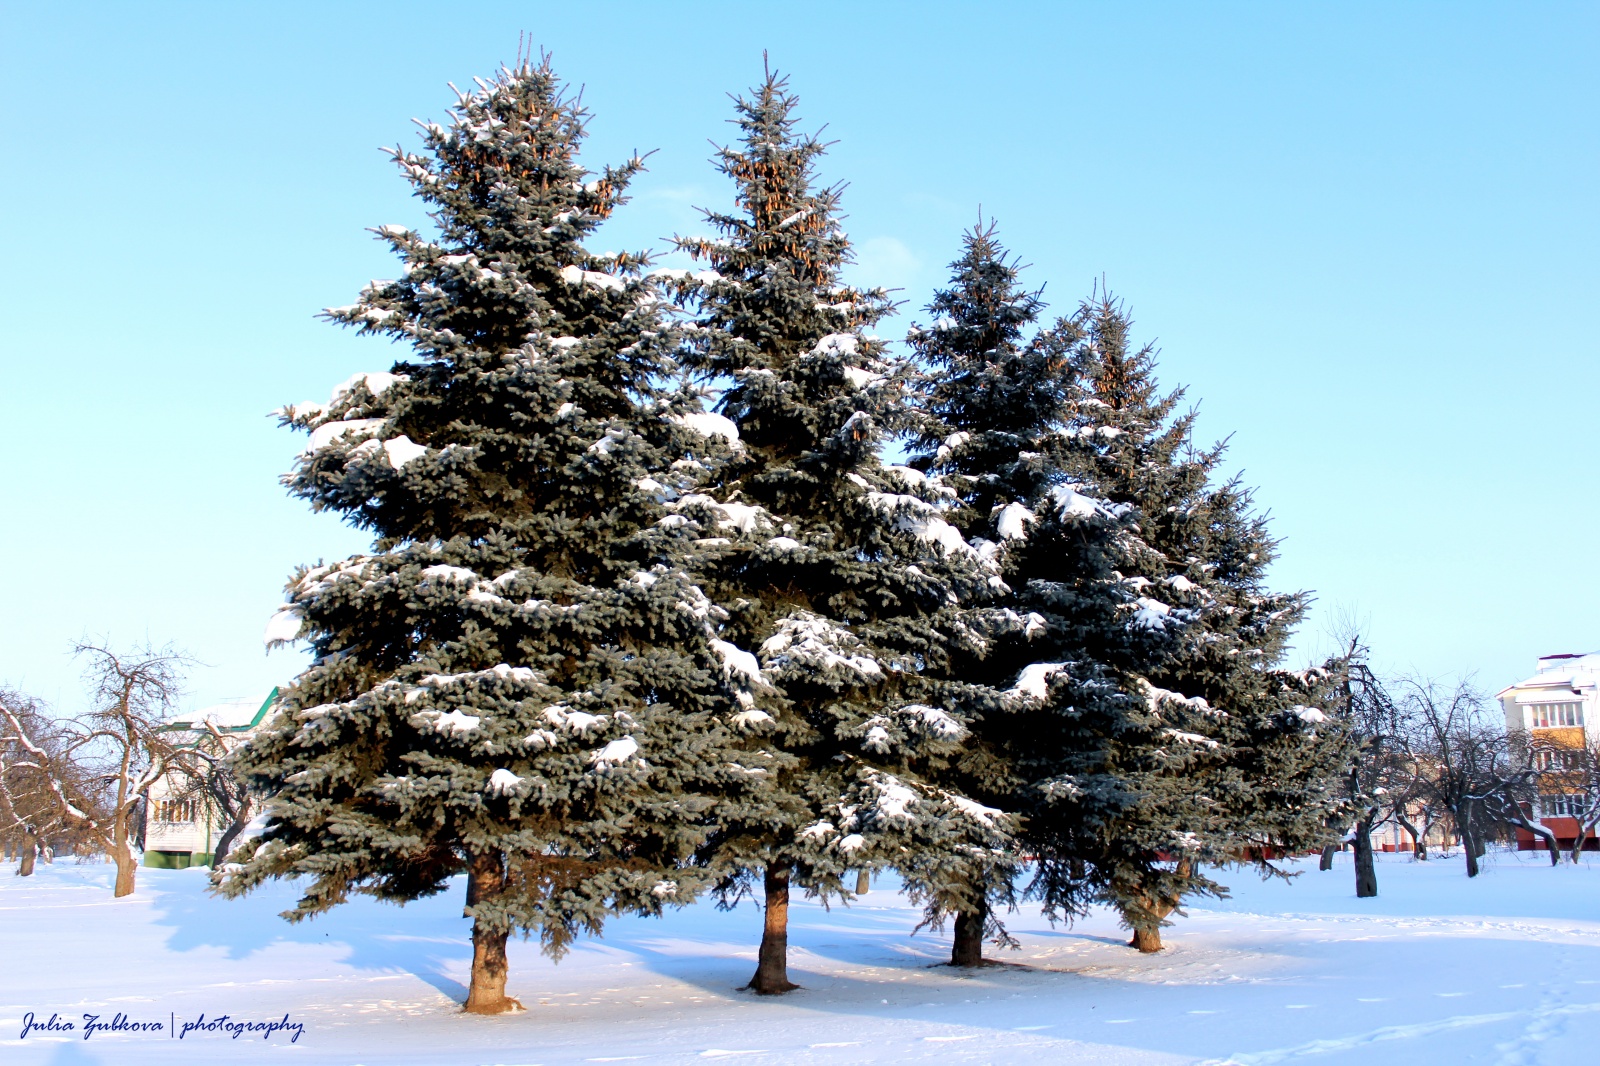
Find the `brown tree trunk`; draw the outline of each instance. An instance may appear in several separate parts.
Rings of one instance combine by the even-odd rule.
[[[135,891],[136,869],[129,840],[128,820],[132,813],[134,804],[128,794],[131,759],[137,742],[130,723],[121,759],[121,768],[118,780],[115,805],[112,812],[112,830],[110,854],[116,866],[114,898],[130,895]],[[122,710],[126,713],[126,698]],[[123,722],[129,721],[124,712]]]
[[[1153,916],[1154,921],[1136,920],[1128,916],[1127,911],[1122,912],[1133,933],[1128,945],[1144,953],[1155,953],[1161,951],[1164,946],[1161,935],[1161,922],[1175,909],[1176,903],[1163,900],[1156,900],[1146,897],[1141,901],[1147,913]]]
[[[1160,926],[1135,926],[1130,945],[1143,953],[1156,953],[1162,950],[1164,946],[1160,934]]]
[[[756,972],[746,987],[760,995],[776,995],[798,988],[787,977],[787,916],[791,870],[789,864],[780,862],[767,865],[764,876],[765,900],[765,919]]]
[[[1583,825],[1580,821],[1579,827],[1569,854],[1569,861],[1574,864],[1579,863],[1584,844],[1593,827]]]
[[[1426,828],[1420,832],[1413,823],[1397,812],[1395,816],[1396,821],[1413,839],[1413,852],[1417,861],[1426,861],[1427,857],[1425,842]]]
[[[137,862],[126,839],[115,841],[112,853],[112,858],[116,866],[116,874],[114,892],[114,899],[134,894],[136,881]]]
[[[1371,841],[1370,836],[1371,818],[1357,821],[1353,842],[1356,879],[1356,894],[1358,898],[1369,898],[1378,896],[1378,887]]]
[[[1560,849],[1558,841],[1554,834],[1539,822],[1524,819],[1514,822],[1513,824],[1530,832],[1538,837],[1545,844],[1552,866],[1558,865],[1560,860]]]
[[[1468,824],[1466,819],[1461,819],[1458,828],[1465,857],[1466,872],[1469,878],[1478,876],[1480,870],[1478,861],[1480,853],[1473,828]]]
[[[22,843],[18,876],[24,877],[33,875],[36,857],[37,841],[32,830],[25,832]]]
[[[1141,898],[1143,909],[1153,920],[1132,920],[1124,910],[1124,917],[1134,932],[1128,944],[1143,953],[1156,953],[1164,948],[1160,932],[1163,920],[1176,909],[1182,898],[1181,887],[1174,898],[1157,899],[1146,896]],[[1192,862],[1188,859],[1181,859],[1175,864],[1174,873],[1185,880],[1192,874]]]
[[[114,816],[111,854],[117,869],[114,892],[114,899],[129,895],[135,891],[137,863],[131,844],[128,821],[135,811],[126,803],[125,786],[119,785],[119,806]]]
[[[1321,852],[1319,870],[1324,871],[1328,871],[1333,869],[1335,856],[1340,848],[1336,845],[1330,845],[1324,847]]]
[[[858,872],[856,888],[856,895],[860,896],[868,893],[870,889],[870,875],[868,871],[864,869]]]
[[[508,975],[507,945],[508,929],[491,927],[483,918],[474,915],[473,939],[473,956],[468,996],[463,1008],[464,1012],[489,1015],[524,1009],[519,1001],[505,994]],[[468,879],[468,898],[474,903],[492,898],[504,888],[505,876],[502,857],[498,853],[474,854],[470,861]]]
[[[232,851],[234,841],[246,827],[253,817],[253,803],[247,798],[241,802],[237,812],[231,823],[218,842],[213,857],[213,868],[219,867],[225,863],[227,855]]]
[[[983,965],[983,939],[988,910],[986,901],[979,904],[980,909],[975,912],[958,912],[956,916],[951,961],[951,965],[962,967],[975,967]]]

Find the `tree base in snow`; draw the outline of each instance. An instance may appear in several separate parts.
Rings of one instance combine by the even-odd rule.
[[[987,914],[987,907],[975,913],[960,912],[955,917],[955,932],[952,948],[951,965],[957,967],[976,967],[984,965],[983,950],[983,937]]]
[[[114,885],[114,898],[120,898],[133,894],[136,889],[137,864],[130,850],[125,846],[112,856],[116,867],[116,875]]]
[[[759,971],[743,989],[760,995],[779,995],[802,988],[785,977],[765,978]]]
[[[467,1003],[463,1005],[462,1012],[480,1015],[494,1015],[512,1012],[519,1012],[526,1009],[516,997],[502,996],[497,999],[484,998],[477,1003],[469,996]]]
[[[950,962],[943,964],[954,968],[967,969],[1006,967],[1025,969],[1032,969],[1033,967],[1008,961],[979,957],[974,961],[958,962],[953,957]]]
[[[1161,951],[1164,947],[1159,930],[1155,929],[1135,929],[1129,945],[1144,953],[1156,953]]]
[[[768,865],[764,873],[764,931],[758,954],[758,968],[745,989],[761,995],[777,995],[798,989],[787,977],[787,914],[791,871],[787,863],[774,863]]]

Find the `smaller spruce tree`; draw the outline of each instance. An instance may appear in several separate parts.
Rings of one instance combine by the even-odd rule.
[[[1335,802],[1331,782],[1345,742],[1328,713],[1334,696],[1328,670],[1287,672],[1280,665],[1294,627],[1305,616],[1307,594],[1272,592],[1264,579],[1278,547],[1238,477],[1218,480],[1225,444],[1200,449],[1194,442],[1195,411],[1177,412],[1184,390],[1163,394],[1155,380],[1155,349],[1131,345],[1131,320],[1121,303],[1103,293],[1081,305],[1074,318],[1073,371],[1079,385],[1068,431],[1085,443],[1078,474],[1117,506],[1129,508],[1159,563],[1148,571],[1147,598],[1165,618],[1183,616],[1171,644],[1141,670],[1144,681],[1166,706],[1192,709],[1168,736],[1193,758],[1143,775],[1136,800],[1122,813],[1091,859],[1100,893],[1119,910],[1143,951],[1160,950],[1160,929],[1186,897],[1226,892],[1202,867],[1246,861],[1271,876],[1274,856],[1321,846]]]
[[[962,868],[906,871],[932,922],[954,914],[953,964],[981,963],[983,937],[1006,941],[993,910],[1014,901],[1020,851],[1038,856],[1042,873],[1035,883],[1052,909],[1074,911],[1085,903],[1086,881],[1047,876],[1072,867],[1131,799],[1137,769],[1118,760],[1118,739],[1150,728],[1151,709],[1135,687],[1137,671],[1170,641],[1168,620],[1147,621],[1138,572],[1154,562],[1126,509],[1112,506],[1071,473],[1083,465],[1086,444],[1067,429],[1076,389],[1069,357],[1077,336],[1073,322],[1027,336],[1043,307],[1039,293],[1021,287],[1019,264],[1007,257],[992,223],[969,232],[948,284],[930,303],[931,325],[913,328],[908,339],[927,375],[922,398],[924,417],[913,442],[913,464],[952,489],[959,504],[951,519],[971,541],[998,561],[1004,581],[965,605],[964,622],[979,638],[960,650],[947,667],[984,701],[967,709],[974,737],[940,777],[941,783],[1019,816],[1026,830],[1010,854],[976,857]]]

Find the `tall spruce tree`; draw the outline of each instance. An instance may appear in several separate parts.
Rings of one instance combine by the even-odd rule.
[[[1168,648],[1181,618],[1156,613],[1142,594],[1141,570],[1160,563],[1142,542],[1128,508],[1112,506],[1074,473],[1084,467],[1086,443],[1068,425],[1077,398],[1070,357],[1078,335],[1070,321],[1028,337],[1043,305],[1040,294],[1021,287],[1017,262],[1008,259],[991,224],[969,232],[948,287],[935,294],[928,327],[914,327],[908,339],[927,375],[922,398],[925,417],[913,440],[913,464],[953,489],[960,505],[950,518],[970,541],[995,553],[1005,583],[966,605],[965,620],[979,638],[958,650],[948,668],[991,699],[968,710],[974,734],[962,753],[943,768],[940,783],[1020,816],[1025,827],[1020,849],[1037,856],[1046,873],[1071,869],[1131,802],[1145,767],[1129,763],[1120,745],[1125,737],[1160,731],[1162,714],[1137,686],[1141,668]],[[1019,862],[1015,851],[996,860],[907,873],[931,920],[954,914],[953,964],[979,964],[985,936],[1005,940],[992,909],[1012,902]],[[1037,877],[1051,909],[1079,910],[1087,900],[1084,877]],[[1179,765],[1190,757],[1184,746],[1167,745],[1166,763]]]
[[[1078,475],[1114,504],[1130,509],[1160,564],[1146,572],[1148,596],[1165,617],[1182,614],[1173,642],[1140,671],[1147,686],[1195,708],[1180,743],[1195,755],[1185,763],[1141,775],[1135,800],[1124,809],[1090,858],[1098,891],[1120,911],[1141,951],[1160,950],[1160,928],[1186,897],[1226,891],[1202,871],[1202,864],[1250,862],[1271,875],[1273,855],[1319,847],[1328,836],[1327,823],[1337,804],[1332,784],[1349,740],[1328,714],[1335,698],[1330,670],[1287,672],[1280,667],[1290,636],[1307,608],[1307,595],[1272,592],[1266,585],[1266,571],[1276,554],[1276,543],[1238,478],[1217,478],[1226,446],[1196,447],[1193,436],[1195,412],[1177,413],[1183,390],[1162,394],[1156,381],[1154,349],[1130,345],[1131,320],[1122,305],[1104,293],[1080,306],[1070,324],[1074,394],[1067,432],[1090,446],[1077,451]],[[1120,742],[1137,747],[1146,739],[1132,734]]]
[[[491,1014],[519,1006],[505,994],[507,934],[536,932],[551,955],[614,912],[654,913],[690,898],[711,872],[688,862],[707,841],[710,809],[749,790],[736,766],[745,743],[735,719],[742,710],[712,632],[718,611],[675,563],[689,534],[660,520],[673,461],[705,446],[693,423],[699,400],[665,392],[675,340],[643,255],[592,256],[582,242],[619,204],[639,159],[591,175],[576,159],[587,115],[562,89],[547,62],[507,69],[459,99],[448,125],[423,124],[424,152],[394,151],[395,161],[438,227],[435,237],[398,225],[376,231],[403,262],[403,278],[370,283],[354,305],[327,311],[328,319],[411,347],[390,371],[355,375],[328,402],[285,408],[284,422],[312,436],[285,482],[291,493],[374,534],[371,552],[296,572],[267,640],[307,639],[316,659],[283,694],[280,714],[237,757],[249,787],[268,796],[264,831],[236,851],[221,888],[235,897],[274,877],[306,878],[292,921],[322,912],[357,892],[400,903],[442,891],[452,875],[465,870],[475,956],[466,1010]]]
[[[991,563],[940,516],[947,492],[913,469],[884,465],[879,448],[905,419],[905,373],[866,330],[892,307],[882,290],[851,289],[839,280],[851,250],[839,223],[839,190],[815,185],[813,168],[825,145],[796,131],[795,101],[781,78],[771,75],[736,106],[742,142],[717,154],[717,166],[735,183],[735,211],[706,213],[716,237],[679,239],[678,245],[712,269],[679,277],[682,295],[697,311],[686,361],[706,384],[722,389],[714,417],[737,447],[704,466],[698,490],[675,501],[678,515],[704,534],[693,570],[728,616],[722,627],[731,655],[743,656],[749,701],[769,720],[750,765],[763,772],[760,802],[721,809],[710,861],[731,869],[724,887],[733,899],[761,874],[766,921],[752,990],[770,995],[793,987],[786,970],[786,912],[791,883],[823,895],[842,894],[845,869],[879,866],[908,853],[951,856],[1003,847],[1010,824],[1004,815],[927,781],[926,774],[957,750],[966,732],[950,683],[933,680],[963,635],[955,604],[1000,581]]]

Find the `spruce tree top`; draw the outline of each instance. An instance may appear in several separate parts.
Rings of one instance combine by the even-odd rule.
[[[1041,291],[1027,291],[1020,283],[1021,264],[1007,257],[992,222],[965,233],[963,255],[951,265],[950,285],[937,291],[928,308],[930,327],[912,327],[909,340],[928,373],[924,405],[934,419],[921,425],[914,446],[924,467],[940,470],[976,513],[986,518],[994,502],[1031,497],[1040,491],[1045,464],[1030,465],[1019,454],[1038,448],[1040,432],[1060,423],[1065,404],[1059,354],[1052,348],[1031,343],[1026,334],[1044,307]]]
[[[623,428],[639,401],[659,402],[655,382],[672,368],[654,284],[641,276],[642,254],[593,257],[580,242],[623,202],[627,183],[643,166],[639,158],[592,175],[575,160],[587,115],[562,95],[554,74],[546,64],[505,75],[461,99],[450,126],[422,123],[425,155],[394,149],[395,159],[438,228],[435,240],[400,225],[376,230],[404,262],[401,279],[371,283],[356,305],[328,310],[329,319],[410,344],[415,355],[388,374],[357,376],[336,392],[331,405],[305,404],[287,410],[290,423],[313,430],[313,450],[286,483],[316,507],[338,509],[383,540],[447,539],[513,532],[569,557],[560,560],[580,573],[602,562],[582,556],[587,545],[610,541],[614,497],[647,495],[632,484],[652,466],[638,449],[667,445],[661,420],[649,426],[650,439],[633,442]],[[371,480],[348,477],[341,448],[315,447],[360,439],[373,414],[384,414],[406,441],[434,441],[426,455],[395,444],[405,462],[369,463]],[[528,402],[507,406],[489,384],[502,385]],[[506,479],[520,465],[546,476]]]

